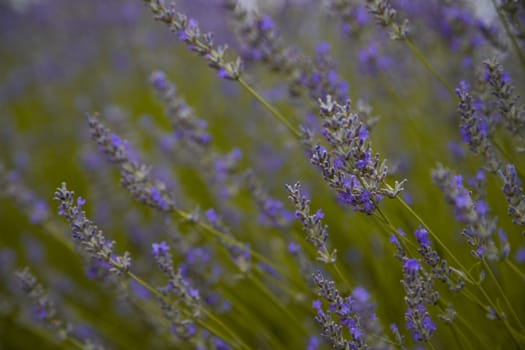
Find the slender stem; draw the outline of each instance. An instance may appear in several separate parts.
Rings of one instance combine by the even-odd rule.
[[[413,43],[407,38],[404,41],[411,51],[416,57],[423,65],[441,84],[453,97],[457,97],[456,96],[453,89],[437,71],[433,68],[425,57]]]
[[[265,295],[290,319],[293,323],[295,325],[299,326],[301,323],[291,311],[286,307],[282,304],[281,300],[280,300],[274,295],[264,286],[263,286],[261,282],[251,274],[247,274],[249,280],[250,279],[254,285],[256,285],[261,292]]]
[[[149,291],[154,295],[161,299],[165,302],[175,307],[170,300],[156,289],[133,273],[127,270],[126,274],[138,283]],[[212,320],[217,323],[232,337],[234,342],[236,342],[241,345],[241,347],[246,349],[250,349],[236,334],[223,323],[215,317],[205,309],[201,307],[200,310],[208,317]],[[227,337],[219,331],[202,320],[196,320],[200,325],[207,329],[214,334],[222,339],[227,339]],[[118,266],[112,260],[112,264],[116,267]]]
[[[506,260],[505,258],[505,263],[523,280],[525,280],[525,274],[519,270],[519,268],[511,261],[507,258]]]
[[[514,308],[508,299],[502,287],[491,268],[485,259],[482,260],[486,270],[488,270],[489,274],[491,278],[495,284],[503,299],[508,308],[513,316],[516,320],[523,334],[525,334],[525,329],[522,324],[514,309]]]
[[[472,284],[474,280],[468,271],[459,261],[452,253],[448,248],[430,228],[419,216],[403,199],[398,196],[397,198],[432,236],[435,240],[445,251],[454,261],[460,268],[464,273],[464,277],[468,277],[468,278]],[[502,309],[496,305],[492,299],[488,294],[483,287],[479,282],[475,282],[476,287],[479,289],[485,299],[489,304],[496,312],[502,320],[512,337],[514,341],[519,344],[519,342],[512,328],[508,322],[504,317]]]
[[[420,216],[400,197],[396,195],[396,199],[408,210],[425,229],[431,234],[433,238],[444,250],[454,261],[455,264],[460,267],[462,271],[468,271],[448,248],[440,239],[430,228]]]
[[[207,317],[212,320],[219,325],[237,342],[238,342],[242,349],[252,349],[240,339],[235,332],[232,331],[229,327],[207,310],[203,308],[201,308],[201,310],[206,316]],[[209,329],[210,328],[208,324],[204,324],[203,320],[199,320],[199,323]]]
[[[349,281],[341,271],[338,266],[337,263],[333,263],[335,264],[332,264],[335,271],[338,276],[343,282],[348,289],[350,290],[351,288],[351,284]]]
[[[297,138],[300,140],[301,134],[283,115],[272,106],[259,94],[246,82],[241,78],[239,78],[238,81],[241,86],[246,90],[258,101],[276,118]]]
[[[205,231],[221,239],[230,241],[233,243],[239,244],[235,238],[231,236],[227,235],[202,222],[193,220],[191,215],[188,213],[179,209],[175,209],[174,212],[180,217],[184,220],[188,220],[194,223],[199,227]],[[286,276],[286,273],[282,267],[282,266],[275,263],[260,253],[248,247],[244,247],[254,258],[267,265],[284,276]],[[293,282],[297,284],[297,280]]]

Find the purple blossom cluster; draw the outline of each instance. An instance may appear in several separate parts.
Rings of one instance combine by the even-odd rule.
[[[240,43],[240,51],[245,62],[260,62],[268,66],[271,71],[277,73],[289,76],[294,76],[299,60],[298,52],[290,47],[286,46],[280,34],[273,21],[269,16],[260,14],[256,11],[249,11],[239,0],[225,0],[222,5],[232,14],[234,21],[234,28]]]
[[[403,276],[401,283],[405,292],[405,301],[407,308],[404,316],[406,328],[411,331],[413,340],[421,342],[428,342],[434,332],[437,328],[426,309],[425,305],[436,305],[439,299],[439,293],[434,289],[433,284],[434,278],[423,269],[419,260],[415,258],[408,257],[395,234],[392,234],[390,240],[396,248],[396,256],[402,263]],[[422,244],[426,245],[424,236],[420,232],[417,236]],[[400,235],[405,235],[401,231]]]
[[[317,252],[317,260],[318,260],[326,264],[335,263],[336,259],[337,250],[329,251],[326,242],[328,238],[328,226],[323,224],[320,220],[325,217],[321,209],[317,210],[315,214],[311,215],[310,212],[310,199],[303,194],[300,189],[300,184],[297,183],[292,186],[287,184],[285,187],[289,194],[289,198],[296,208],[295,213],[296,218],[300,221],[306,234],[306,241],[314,246]]]
[[[376,209],[378,204],[384,197],[395,198],[403,189],[404,180],[400,182],[396,181],[393,188],[386,184],[388,169],[386,160],[380,161],[379,154],[373,154],[368,137],[368,130],[366,126],[360,119],[358,114],[352,112],[350,102],[341,105],[330,96],[327,96],[326,100],[320,102],[320,115],[322,120],[323,136],[329,145],[328,149],[318,144],[312,151],[311,162],[320,169],[324,179],[337,192],[337,196],[340,201],[358,211],[371,215]]]
[[[163,212],[169,212],[175,210],[175,200],[164,182],[152,178],[150,174],[150,167],[131,158],[129,152],[129,145],[127,141],[122,139],[99,122],[97,116],[92,116],[88,114],[87,116],[92,138],[99,146],[102,152],[108,156],[108,160],[118,165],[121,173],[121,184],[135,200]]]
[[[180,41],[185,43],[188,49],[205,58],[209,66],[217,71],[219,77],[224,79],[233,80],[238,80],[243,70],[242,63],[239,57],[235,59],[229,59],[226,54],[227,46],[217,46],[214,42],[212,33],[203,33],[195,19],[189,18],[184,14],[176,10],[173,3],[166,4],[166,0],[144,0],[151,10],[157,20],[166,24],[170,30],[176,33]]]
[[[485,68],[483,74],[483,80],[488,86],[490,93],[495,100],[499,116],[502,120],[504,127],[513,135],[522,139],[525,131],[525,105],[519,106],[517,104],[518,97],[514,92],[514,86],[508,73],[504,71],[503,67],[496,59],[488,59],[483,62]]]
[[[165,241],[152,244],[152,254],[161,270],[168,276],[168,282],[166,286],[158,289],[164,297],[174,294],[176,303],[168,303],[163,298],[159,298],[164,316],[170,323],[171,331],[181,337],[186,338],[194,336],[196,331],[195,322],[200,316],[200,295],[198,290],[190,286],[189,282],[181,275],[180,268],[176,273],[173,267],[172,258],[169,247]]]
[[[490,256],[488,248],[493,246],[492,238],[497,230],[496,220],[489,216],[489,209],[486,202],[482,199],[476,200],[473,199],[469,190],[464,187],[462,175],[455,175],[449,170],[440,165],[432,173],[432,179],[445,196],[446,201],[454,208],[454,212],[457,220],[465,225],[462,234],[466,239],[468,244],[475,249],[471,252],[478,260]]]
[[[312,276],[315,284],[318,289],[318,295],[328,302],[329,306],[327,310],[323,309],[321,300],[313,300],[312,307],[317,311],[315,319],[321,328],[322,334],[330,343],[334,349],[369,349],[366,340],[366,334],[361,324],[363,320],[359,314],[355,309],[355,302],[352,296],[345,298],[342,297],[336,287],[334,282],[326,278],[319,272],[315,272]],[[347,331],[351,337],[349,339],[342,333]]]
[[[106,239],[102,231],[91,221],[86,216],[81,207],[87,202],[80,196],[75,199],[73,191],[69,191],[65,183],[62,183],[61,187],[58,187],[53,198],[59,202],[59,215],[63,216],[68,221],[73,239],[92,260],[106,265],[109,271],[117,275],[129,272],[131,261],[130,253],[126,252],[121,256],[116,255],[114,252],[115,241],[110,241]]]
[[[60,341],[67,341],[72,346],[96,350],[101,350],[105,349],[102,345],[95,342],[90,337],[80,337],[74,334],[74,326],[65,320],[44,288],[37,280],[28,267],[16,272],[16,276],[20,284],[21,288],[30,300],[34,306],[37,319],[45,325],[49,329],[54,332]]]

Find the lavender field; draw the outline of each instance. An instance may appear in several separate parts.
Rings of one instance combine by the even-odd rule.
[[[0,349],[243,349],[525,349],[525,105],[522,97],[525,86],[525,2],[518,0],[271,0],[89,0],[0,0]]]

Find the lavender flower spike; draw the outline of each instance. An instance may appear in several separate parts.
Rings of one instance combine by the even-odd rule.
[[[292,186],[286,184],[285,187],[289,194],[289,198],[294,204],[296,208],[295,215],[301,222],[303,226],[303,229],[307,235],[305,240],[316,247],[318,256],[317,259],[324,263],[335,263],[337,250],[329,251],[326,245],[326,241],[328,237],[327,226],[322,224],[321,219],[325,216],[320,209],[314,215],[310,215],[310,201],[300,190],[300,183],[297,183]]]
[[[518,96],[514,91],[514,86],[507,72],[504,72],[503,67],[499,62],[494,59],[490,59],[483,62],[485,67],[484,76],[485,81],[488,83],[491,94],[495,97],[499,112],[501,114],[505,128],[515,136],[523,138],[525,130],[525,113],[522,105],[521,107],[517,105]]]
[[[93,259],[102,262],[111,264],[109,271],[118,275],[128,272],[131,264],[131,260],[129,252],[125,252],[123,256],[116,256],[113,251],[115,242],[107,240],[103,234],[93,222],[86,218],[85,213],[81,208],[85,201],[82,197],[74,198],[74,192],[68,190],[65,183],[55,191],[54,199],[60,202],[59,207],[59,215],[63,216],[68,220],[73,238],[88,255]]]
[[[324,311],[320,300],[315,300],[311,305],[318,311],[314,319],[320,326],[322,330],[322,334],[331,344],[333,349],[367,349],[366,334],[362,326],[362,320],[355,308],[355,301],[351,296],[344,298],[340,295],[333,281],[324,278],[320,272],[315,272],[312,276],[315,284],[318,289],[318,294],[330,304],[328,310]],[[348,340],[343,334],[343,329],[347,329],[352,339]],[[338,315],[338,322],[334,321],[332,314]]]
[[[406,39],[409,32],[408,21],[406,18],[402,23],[397,22],[396,19],[397,12],[391,5],[389,0],[367,0],[367,4],[369,12],[374,16],[374,18],[378,24],[385,28],[390,28],[390,38],[393,40],[402,40]]]
[[[179,40],[185,43],[190,50],[205,58],[209,66],[217,71],[219,77],[230,80],[238,80],[242,72],[242,63],[239,57],[233,60],[227,59],[225,55],[228,46],[216,46],[213,40],[213,33],[202,33],[198,24],[193,18],[188,19],[183,13],[176,11],[175,6],[171,1],[168,5],[165,0],[143,0],[148,5],[155,16],[155,19],[164,23],[174,32],[178,35]]]
[[[521,186],[521,182],[516,172],[515,166],[510,164],[498,172],[498,174],[503,181],[504,184],[502,189],[509,207],[508,208],[508,214],[512,219],[514,224],[523,226],[525,223],[525,195]]]
[[[497,157],[492,143],[489,138],[489,129],[486,121],[483,116],[477,113],[474,107],[473,99],[469,91],[470,88],[467,82],[461,80],[460,87],[455,89],[455,92],[459,99],[458,112],[460,119],[460,125],[461,139],[464,143],[468,144],[469,148],[473,153],[481,155],[484,159],[489,170],[494,171],[500,167],[500,162]]]
[[[56,332],[60,340],[68,340],[72,343],[84,349],[101,350],[105,349],[102,345],[94,343],[91,339],[73,333],[73,326],[62,317],[48,294],[43,287],[37,280],[28,267],[16,272],[16,276],[20,283],[22,289],[27,295],[35,307],[38,319],[43,322],[48,329]]]
[[[338,198],[341,202],[349,205],[356,211],[372,214],[381,200],[385,197],[394,198],[403,190],[403,185],[406,180],[400,182],[396,181],[393,188],[385,182],[388,173],[387,160],[380,161],[379,154],[374,155],[368,137],[368,130],[366,126],[359,118],[358,114],[352,112],[349,100],[343,105],[335,102],[329,94],[324,101],[320,100],[320,113],[323,129],[322,133],[329,145],[328,149],[319,145],[314,147],[310,161],[320,169],[323,176],[330,186],[337,191]]]
[[[199,291],[191,287],[188,281],[182,275],[180,270],[175,272],[169,247],[163,240],[161,243],[152,243],[152,253],[159,267],[169,278],[168,283],[165,287],[157,289],[163,296],[167,297],[171,294],[175,295],[174,301],[175,305],[168,303],[163,299],[159,298],[163,312],[165,318],[170,322],[172,330],[178,335],[184,338],[192,337],[195,333],[195,322],[200,316],[200,300]]]

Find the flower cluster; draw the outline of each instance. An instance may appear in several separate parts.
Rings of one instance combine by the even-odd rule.
[[[118,256],[113,252],[115,241],[110,241],[105,238],[103,233],[93,222],[86,218],[85,213],[82,208],[86,201],[80,196],[75,201],[74,192],[68,190],[64,182],[61,186],[57,189],[53,198],[59,202],[59,214],[68,220],[73,238],[90,258],[96,261],[107,264],[109,271],[118,275],[128,272],[131,264],[131,258],[129,252],[125,252],[123,256]]]
[[[514,86],[508,73],[503,70],[503,66],[497,61],[494,59],[490,59],[483,62],[485,68],[483,74],[484,81],[488,84],[491,95],[494,97],[500,117],[506,129],[515,136],[522,138],[525,131],[525,113],[524,106],[519,107],[517,104],[518,97],[514,92]]]
[[[417,250],[427,265],[430,269],[429,273],[431,278],[446,283],[449,289],[456,292],[461,290],[464,286],[464,283],[460,276],[457,276],[455,280],[452,278],[454,271],[448,264],[447,260],[441,258],[437,251],[434,250],[428,237],[428,231],[420,226],[419,228],[414,231],[414,235],[419,246]]]
[[[460,87],[455,90],[459,100],[458,111],[460,118],[460,126],[461,140],[468,145],[470,149],[473,153],[481,155],[483,157],[488,168],[493,171],[499,168],[501,163],[495,151],[492,143],[489,138],[489,128],[484,117],[477,112],[474,106],[474,102],[469,90],[469,85],[464,81],[460,81]]]
[[[249,1],[165,0],[5,1],[0,5],[1,63],[0,90],[0,221],[8,234],[0,234],[0,345],[16,349],[23,347],[97,349],[97,342],[114,349],[296,349],[521,348],[525,338],[524,306],[525,244],[520,233],[525,225],[524,165],[525,113],[519,93],[525,87],[525,1],[497,0],[487,8],[475,7],[472,1],[340,0]],[[59,210],[53,215],[38,194],[53,188],[57,175],[68,180],[53,193]],[[45,291],[28,269],[16,273],[16,263],[26,261],[36,266],[50,289]],[[84,129],[72,116],[99,108],[104,117],[89,113]],[[282,125],[260,125],[257,116],[268,112]],[[84,188],[82,198],[69,190],[73,182]],[[180,43],[180,55],[173,56],[172,39]],[[436,191],[442,193],[443,203],[435,203]],[[221,43],[235,43],[237,53]],[[15,287],[17,276],[24,293]],[[453,170],[439,164],[455,163]],[[378,113],[384,122],[375,126]],[[123,192],[114,186],[119,179]]]
[[[175,302],[168,302],[161,298],[159,299],[165,318],[170,322],[171,326],[172,332],[184,338],[191,337],[195,334],[195,322],[200,316],[200,298],[199,291],[191,287],[189,283],[181,274],[179,269],[176,273],[172,264],[172,257],[168,246],[165,241],[152,244],[152,253],[160,269],[168,276],[169,280],[166,286],[158,289],[163,296],[168,298],[171,294],[175,295]]]
[[[378,24],[385,28],[390,28],[390,38],[394,40],[402,40],[406,39],[409,31],[408,25],[409,23],[406,18],[402,23],[396,21],[397,12],[391,5],[389,0],[367,0],[368,9]]]
[[[476,200],[473,199],[470,192],[463,184],[463,179],[461,175],[454,175],[450,170],[440,165],[432,171],[432,178],[437,187],[442,191],[445,196],[446,201],[454,208],[454,212],[457,220],[466,225],[461,233],[466,239],[468,244],[474,248],[471,254],[480,259],[489,256],[487,248],[493,246],[492,237],[495,234],[497,227],[495,219],[491,219],[488,214],[489,209],[486,202],[482,199]]]
[[[407,305],[407,309],[405,313],[405,320],[406,328],[412,332],[412,336],[415,341],[425,342],[429,341],[432,334],[437,328],[430,317],[424,305],[434,305],[438,302],[439,294],[433,287],[434,278],[423,269],[419,260],[415,258],[409,258],[399,242],[395,234],[392,234],[390,240],[396,248],[396,257],[402,262],[403,276],[401,283],[405,292],[405,302]],[[426,244],[420,235],[419,240]],[[399,234],[403,235],[402,230]]]
[[[51,330],[55,332],[61,341],[69,340],[72,345],[79,346],[85,349],[96,350],[104,350],[103,346],[93,342],[93,340],[86,337],[80,337],[74,334],[73,326],[62,317],[51,299],[41,284],[39,284],[35,276],[31,273],[30,269],[27,267],[22,270],[16,272],[16,276],[24,293],[27,295],[35,307],[35,313],[38,320]]]
[[[97,116],[88,115],[87,116],[92,138],[99,146],[103,153],[107,155],[110,161],[116,163],[119,167],[121,174],[121,184],[135,200],[163,212],[169,212],[175,210],[175,200],[164,182],[152,178],[150,174],[150,167],[131,158],[128,151],[129,147],[128,142],[120,138],[117,134],[113,133],[101,123],[98,120]]]
[[[351,296],[344,298],[340,295],[333,281],[327,279],[319,272],[315,272],[312,276],[315,284],[318,289],[318,295],[328,302],[329,306],[328,310],[324,311],[320,300],[315,300],[311,305],[317,310],[315,320],[321,328],[322,334],[331,344],[333,349],[368,349],[366,341],[367,336],[362,326],[362,319],[355,309],[355,301]],[[348,339],[342,334],[346,328],[352,338]]]
[[[26,214],[32,224],[39,224],[45,222],[50,215],[48,206],[46,202],[39,198],[31,191],[22,184],[17,173],[13,172],[7,173],[0,162],[0,193],[12,199],[17,206]]]
[[[385,182],[388,173],[387,160],[380,161],[379,154],[373,154],[368,137],[368,130],[363,122],[359,120],[359,115],[351,111],[350,101],[342,105],[333,100],[331,96],[327,96],[326,101],[320,101],[320,113],[323,129],[322,134],[330,146],[328,150],[324,146],[316,145],[312,153],[311,162],[319,168],[324,178],[332,188],[336,190],[338,199],[343,203],[351,206],[354,210],[368,214],[372,214],[381,200],[385,197],[394,198],[402,191],[405,180],[400,182],[396,181],[394,188],[388,186]]]
[[[353,37],[357,37],[362,34],[362,30],[369,21],[367,9],[365,5],[346,0],[330,0],[326,2],[329,12],[334,15],[340,16],[344,24],[343,31]]]
[[[186,15],[180,12],[176,11],[174,3],[166,5],[165,0],[144,0],[155,16],[155,19],[164,23],[174,32],[178,35],[179,40],[185,43],[190,50],[205,58],[211,68],[217,70],[219,77],[230,80],[238,80],[242,72],[242,63],[239,57],[233,60],[226,58],[227,46],[216,46],[214,42],[212,33],[203,33],[195,19],[188,19]]]
[[[505,168],[498,171],[498,174],[503,182],[503,186],[502,191],[506,199],[509,206],[508,211],[509,216],[512,218],[514,224],[523,226],[525,223],[525,195],[514,165],[508,164]]]
[[[238,171],[238,162],[242,155],[239,149],[234,149],[230,152],[225,154],[218,154],[212,151],[212,139],[207,128],[206,120],[199,118],[183,98],[178,96],[175,87],[167,78],[164,72],[156,71],[150,75],[150,81],[163,105],[165,113],[171,124],[173,132],[162,139],[162,149],[168,153],[170,157],[179,163],[186,162],[196,167],[221,198],[229,197],[236,192],[239,185],[235,175]]]
[[[299,57],[297,51],[286,46],[271,17],[262,15],[255,11],[249,11],[239,0],[225,0],[223,3],[224,8],[231,12],[234,18],[235,30],[242,48],[240,48],[243,58],[247,62],[261,62],[269,67],[272,72],[292,76],[297,69]]]
[[[325,264],[334,263],[336,259],[337,250],[329,251],[326,244],[328,237],[328,227],[321,222],[321,219],[325,216],[320,208],[314,215],[310,215],[310,200],[301,192],[299,183],[295,183],[293,186],[289,185],[285,186],[289,194],[289,198],[296,208],[295,213],[296,218],[302,223],[303,229],[307,235],[306,237],[306,241],[312,244],[317,250],[318,255],[317,259]]]
[[[286,229],[289,226],[293,219],[292,214],[287,210],[285,208],[282,202],[276,199],[271,198],[266,192],[259,181],[257,179],[253,171],[249,171],[245,173],[245,179],[248,189],[252,195],[256,204],[259,209],[259,221],[261,224],[273,227]]]

